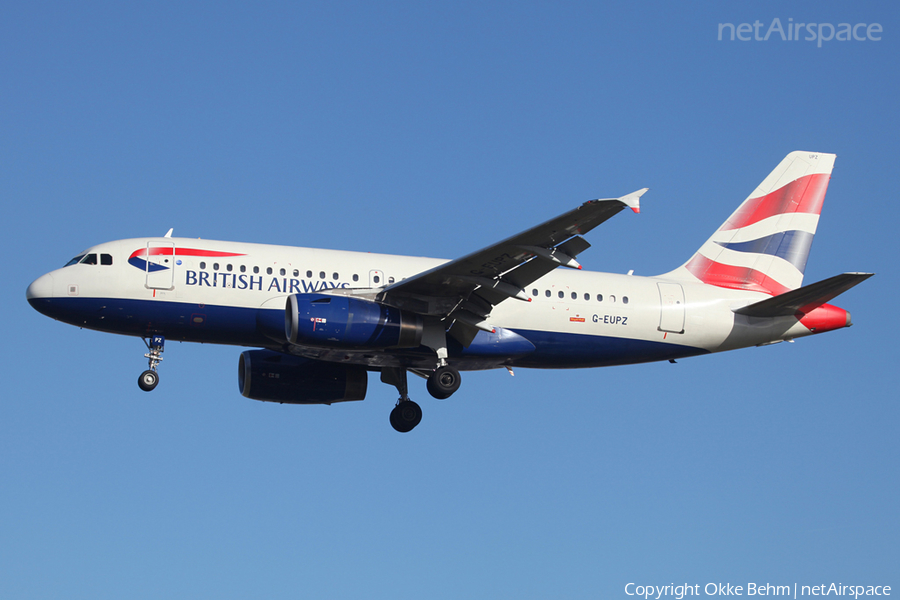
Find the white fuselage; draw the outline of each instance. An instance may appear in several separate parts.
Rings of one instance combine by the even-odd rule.
[[[139,238],[99,244],[83,254],[97,256],[94,264],[78,263],[56,270],[34,281],[27,294],[38,310],[65,322],[103,331],[146,337],[159,333],[170,339],[285,349],[286,340],[278,338],[278,324],[283,318],[286,300],[291,294],[326,293],[337,288],[363,293],[386,286],[447,262],[439,259],[181,238]],[[491,326],[519,334],[536,346],[534,351],[515,358],[482,353],[478,343],[468,350],[460,348],[459,369],[486,368],[509,365],[543,368],[587,367],[661,360],[776,342],[812,333],[797,318],[755,319],[734,314],[733,310],[768,297],[762,293],[666,279],[563,269],[554,270],[525,289],[530,302],[509,299],[495,307],[487,319]],[[326,360],[344,360],[377,366],[434,362],[430,355],[420,359],[415,352],[398,353],[339,351],[310,348],[292,352]],[[153,248],[173,248],[175,253],[153,255]]]

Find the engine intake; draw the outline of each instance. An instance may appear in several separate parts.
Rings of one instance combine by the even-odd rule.
[[[266,350],[250,350],[242,353],[239,360],[239,386],[242,396],[256,400],[296,404],[330,404],[335,402],[364,400],[367,388],[367,373],[364,367],[313,360]]]
[[[420,346],[423,330],[423,321],[419,315],[375,302],[346,296],[332,296],[320,294],[297,294],[289,297],[286,306],[285,332],[291,344],[333,348],[413,348]]]

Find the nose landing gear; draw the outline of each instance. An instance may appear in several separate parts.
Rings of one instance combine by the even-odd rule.
[[[163,359],[161,355],[164,350],[165,337],[161,335],[155,335],[150,338],[150,342],[142,338],[149,351],[145,356],[149,362],[149,368],[140,375],[138,382],[140,389],[147,392],[151,391],[156,387],[159,382],[159,376],[157,372],[157,366]]]

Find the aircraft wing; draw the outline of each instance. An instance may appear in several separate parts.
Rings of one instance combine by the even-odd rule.
[[[581,268],[574,257],[591,245],[579,235],[586,233],[627,207],[639,213],[639,199],[648,189],[644,188],[620,198],[593,200],[544,223],[502,241],[389,286],[378,296],[381,301],[425,315],[443,318],[451,317],[471,328],[493,330],[484,321],[492,307],[509,298],[530,301],[523,288],[559,266]]]

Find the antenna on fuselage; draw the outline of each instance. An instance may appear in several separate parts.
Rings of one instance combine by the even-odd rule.
[[[175,228],[170,228],[164,237],[167,238],[171,238],[173,233],[173,229]]]

